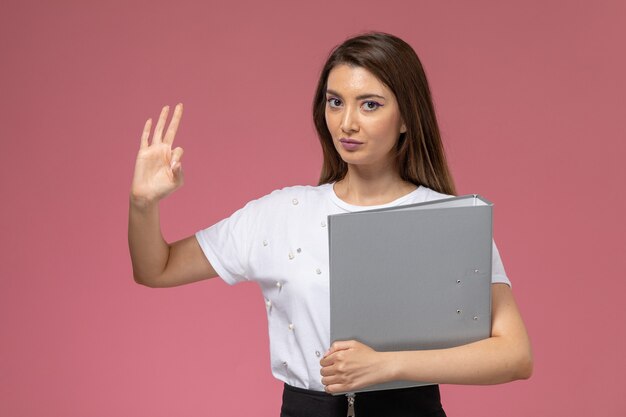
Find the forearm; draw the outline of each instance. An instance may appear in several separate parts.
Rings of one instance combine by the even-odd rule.
[[[358,341],[335,341],[320,362],[322,379],[328,393],[347,392],[367,386],[397,380],[438,383],[478,385],[503,383],[519,379],[526,379],[531,376],[533,365],[531,346],[529,338],[509,286],[505,284],[492,284],[492,310],[491,337],[473,343],[446,349],[408,351],[398,352],[378,352]]]
[[[386,363],[390,370],[392,380],[407,380],[438,383],[457,384],[496,384],[529,378],[532,372],[532,360],[529,343],[522,343],[517,346],[500,337],[493,337],[465,345],[447,349],[416,351],[392,352],[383,353]]]
[[[133,269],[134,278],[139,283],[149,285],[150,281],[161,275],[167,265],[169,254],[169,246],[162,236],[160,225],[159,216],[158,202],[149,202],[136,200],[131,197],[130,201],[128,233],[129,246]]]

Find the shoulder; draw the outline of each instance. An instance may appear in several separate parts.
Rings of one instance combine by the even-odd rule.
[[[456,197],[455,196],[437,192],[437,191],[433,190],[429,188],[426,188],[428,194],[427,195],[427,201],[437,200]]]
[[[450,195],[438,192],[425,186],[420,186],[418,196],[419,194],[419,199],[423,202],[425,202],[444,199],[456,197],[454,195]]]

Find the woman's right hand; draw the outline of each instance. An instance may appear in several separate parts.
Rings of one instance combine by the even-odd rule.
[[[137,156],[131,189],[131,201],[140,204],[149,204],[157,202],[179,188],[183,183],[181,160],[183,149],[179,147],[171,149],[182,114],[183,106],[180,102],[175,108],[173,116],[164,137],[163,132],[167,118],[169,106],[163,107],[150,144],[149,139],[153,119],[146,120],[141,139],[140,149]]]

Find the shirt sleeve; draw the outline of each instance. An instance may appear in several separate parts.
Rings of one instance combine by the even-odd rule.
[[[250,280],[248,273],[249,269],[250,239],[252,232],[251,225],[255,225],[255,218],[258,214],[256,207],[257,200],[253,200],[227,218],[203,230],[198,231],[195,235],[200,246],[211,265],[221,278],[230,285]]]
[[[495,242],[492,242],[492,283],[502,283],[507,284],[510,288],[512,285],[509,279],[506,274],[500,255]]]

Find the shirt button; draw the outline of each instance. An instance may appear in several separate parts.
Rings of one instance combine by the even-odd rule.
[[[321,221],[321,227],[326,227],[326,222],[325,221]]]
[[[318,357],[322,356],[320,355],[322,354],[318,351],[315,351],[315,355]]]
[[[322,273],[321,269],[317,268],[315,272],[317,273],[315,274],[319,274],[318,275]]]
[[[291,251],[288,255],[288,256],[290,260],[294,258],[293,252],[292,254]]]
[[[267,240],[263,240],[263,246],[267,246],[268,245],[268,241]]]
[[[295,325],[294,327],[293,323],[290,323],[288,327],[290,329],[288,330],[292,330],[293,332]]]
[[[276,283],[276,287],[280,289],[282,288],[283,284],[279,281],[277,282]]]
[[[292,204],[294,205],[298,205],[298,201],[295,197],[293,200],[292,198]]]
[[[285,361],[283,361],[282,364],[284,367],[288,367],[288,363]]]
[[[301,253],[302,249],[301,251],[301,248],[297,248],[297,253]]]
[[[272,302],[268,299],[266,299],[266,307],[271,308],[272,304]]]

